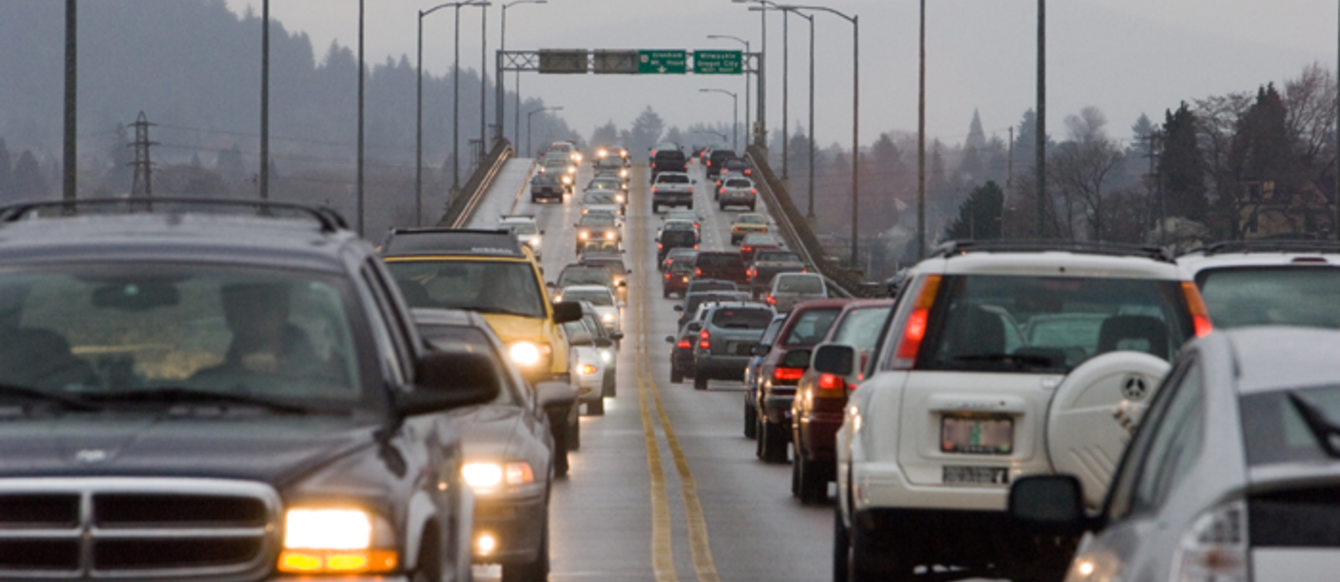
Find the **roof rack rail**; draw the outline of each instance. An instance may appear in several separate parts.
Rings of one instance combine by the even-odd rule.
[[[1301,252],[1340,253],[1340,241],[1324,239],[1257,239],[1253,240],[1233,240],[1216,242],[1189,249],[1181,255],[1185,255],[1199,252],[1208,255],[1227,253],[1272,252]]]
[[[1152,245],[1139,245],[1124,243],[1035,239],[1007,239],[1005,240],[950,240],[939,245],[931,252],[930,257],[944,257],[969,252],[1031,252],[1054,251],[1114,256],[1140,256],[1166,262],[1173,262],[1174,254],[1168,247]]]
[[[0,207],[0,223],[10,223],[42,217],[43,211],[52,211],[64,216],[80,214],[123,214],[196,211],[204,213],[237,214],[251,214],[239,211],[250,209],[258,216],[274,216],[276,210],[288,215],[308,216],[316,220],[323,232],[334,232],[348,229],[348,223],[336,210],[325,206],[317,207],[293,203],[257,200],[175,197],[130,197],[71,200],[21,202]]]

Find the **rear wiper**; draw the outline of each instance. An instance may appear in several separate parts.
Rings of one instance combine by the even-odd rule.
[[[89,411],[95,411],[102,408],[96,404],[78,397],[45,391],[35,388],[11,384],[0,383],[0,397],[11,396],[43,401],[56,404],[68,410]]]
[[[1290,401],[1303,418],[1312,433],[1326,453],[1333,458],[1340,458],[1340,427],[1332,421],[1323,409],[1296,390],[1287,392]]]
[[[258,406],[282,413],[295,414],[304,414],[311,413],[312,409],[265,397],[239,393],[229,393],[180,387],[167,387],[102,394],[98,395],[99,401],[118,402],[159,402],[175,404],[180,403],[219,403]]]
[[[1027,366],[1053,367],[1056,365],[1052,358],[1040,355],[1026,354],[991,353],[972,354],[957,356],[952,359],[957,362],[989,362],[1010,363],[1021,369]]]

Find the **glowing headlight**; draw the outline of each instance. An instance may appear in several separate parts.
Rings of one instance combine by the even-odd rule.
[[[374,517],[360,509],[290,509],[285,516],[284,549],[279,556],[277,569],[283,572],[304,574],[390,572],[398,567],[398,554],[395,550],[372,549],[374,545],[382,547],[392,546],[394,542],[386,537],[391,528],[385,521]]]
[[[614,315],[611,313],[604,313],[601,318],[603,322],[608,323],[612,323],[614,320]]]
[[[606,231],[605,236],[606,240],[614,240],[616,237],[616,233],[613,231]]]
[[[625,167],[625,169],[621,169],[620,173],[621,177],[627,177],[628,175],[628,171]]]
[[[562,177],[562,182],[565,184],[571,184],[573,179],[569,176],[566,175]]]
[[[580,231],[578,234],[579,238],[583,240],[587,240],[589,237],[589,232],[587,231]]]
[[[608,154],[607,150],[603,149],[599,149],[597,153],[597,156],[601,158],[605,158]]]
[[[541,236],[535,236],[530,240],[528,244],[533,248],[541,246]]]
[[[502,485],[523,485],[534,481],[534,473],[529,463],[523,461],[503,462],[470,462],[465,464],[461,470],[463,480],[473,489],[477,492],[496,488]]]
[[[613,351],[606,349],[604,350],[600,350],[600,356],[602,360],[605,364],[610,364],[613,360]]]
[[[536,365],[540,362],[541,356],[540,350],[534,343],[522,341],[511,345],[509,349],[509,355],[513,362],[522,367],[528,367]]]
[[[616,203],[617,202],[621,204],[625,202],[625,197],[621,194],[619,194],[615,196]]]

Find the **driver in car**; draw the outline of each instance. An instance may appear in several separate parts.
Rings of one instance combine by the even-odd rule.
[[[200,374],[239,372],[267,374],[308,375],[320,373],[323,363],[303,330],[289,322],[290,294],[287,285],[276,283],[240,283],[225,285],[221,290],[221,297],[226,323],[234,336],[222,364],[201,371]]]

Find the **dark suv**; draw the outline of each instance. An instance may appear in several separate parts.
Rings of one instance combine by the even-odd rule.
[[[700,252],[695,259],[695,277],[705,279],[720,279],[734,282],[741,287],[745,287],[749,283],[747,267],[741,253],[737,251],[714,251],[712,252]]]
[[[656,176],[663,172],[687,172],[687,159],[682,151],[678,149],[661,149],[654,152],[651,159],[651,177],[653,181]]]
[[[735,153],[728,149],[713,149],[706,157],[706,174],[708,178],[715,179],[720,173],[726,162],[737,157]]]
[[[497,397],[497,377],[473,373],[489,363],[480,354],[427,351],[410,318],[409,309],[375,251],[331,211],[255,202],[157,198],[28,203],[0,209],[0,315],[0,397],[8,411],[0,472],[0,498],[8,516],[0,565],[6,579],[42,577],[251,581],[293,576],[469,580],[472,497],[461,480],[461,442],[447,411]]]

